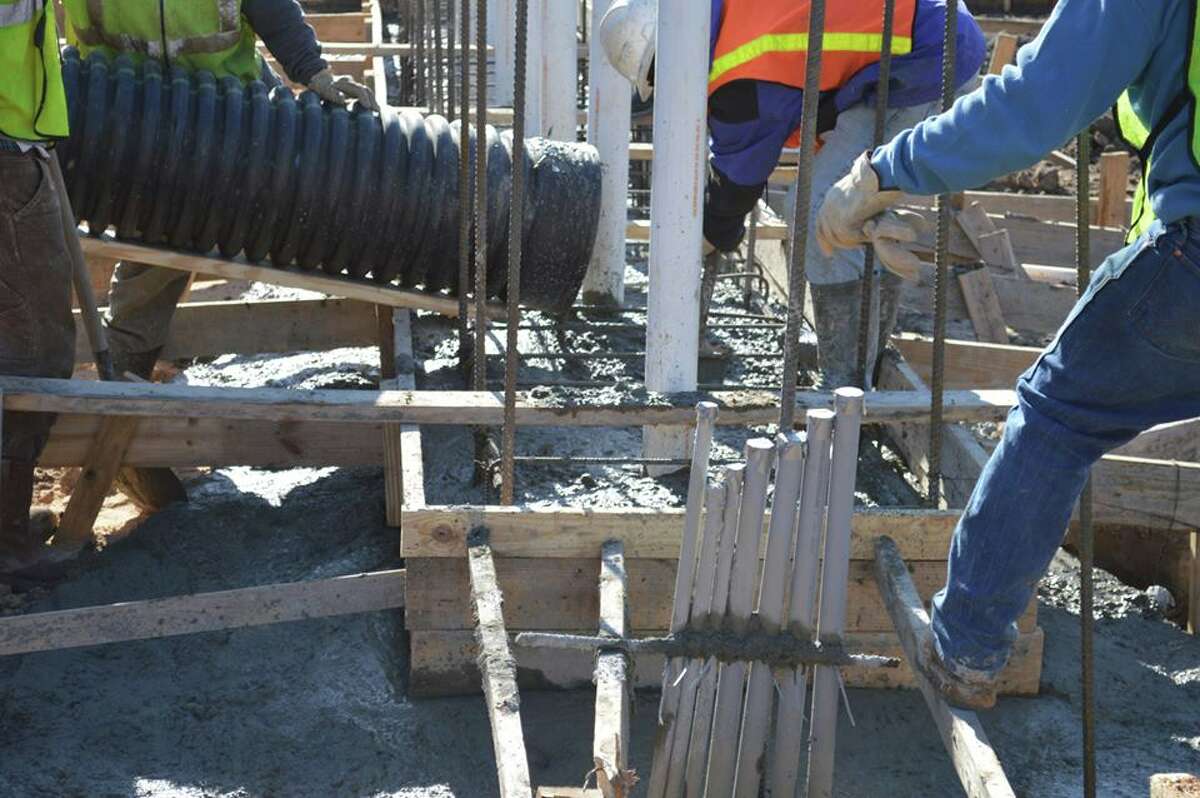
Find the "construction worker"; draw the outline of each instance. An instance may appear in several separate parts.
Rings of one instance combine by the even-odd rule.
[[[746,216],[759,200],[785,146],[797,146],[805,77],[809,3],[804,0],[712,0],[708,117],[711,155],[704,210],[705,292],[709,292],[718,257],[736,249],[744,236]],[[821,196],[873,141],[882,29],[883,0],[827,0],[820,100],[817,127],[822,146],[813,163],[813,218]],[[832,388],[856,383],[861,281],[865,255],[861,247],[825,256],[811,239],[805,254],[806,277],[812,289],[822,386]],[[890,135],[936,112],[941,82],[942,45],[946,0],[896,0],[892,62],[886,128]],[[600,34],[611,64],[646,98],[653,92],[656,2],[652,0],[617,0],[601,22]],[[969,82],[980,69],[986,50],[984,37],[964,5],[958,4],[956,86]],[[884,271],[872,315],[883,320],[868,344],[872,364],[895,323],[900,279]],[[911,269],[911,259],[896,249],[878,254],[885,268]]]
[[[271,87],[281,84],[256,50],[256,36],[260,38],[294,83],[309,87],[325,101],[342,105],[351,99],[371,109],[378,108],[371,90],[347,77],[336,77],[321,55],[321,47],[296,0],[65,0],[70,40],[84,57],[92,51],[160,59],[164,66],[177,65],[210,72],[219,79],[230,75],[245,82],[261,79]],[[125,261],[117,265],[112,277],[106,323],[116,374],[130,372],[148,378],[165,343],[171,318],[191,276],[186,272]]]
[[[824,198],[817,234],[825,248],[858,247],[864,223],[899,200],[902,192],[925,194],[963,190],[1026,167],[1086,127],[1114,103],[1120,130],[1148,166],[1135,205],[1138,211],[1128,245],[1105,259],[1053,342],[1018,380],[1016,406],[963,514],[951,545],[947,583],[933,601],[934,644],[921,666],[952,703],[980,709],[994,703],[996,676],[1006,661],[1016,634],[1016,624],[1059,545],[1092,463],[1154,424],[1200,416],[1200,334],[1196,331],[1200,297],[1200,123],[1200,80],[1193,59],[1200,50],[1200,25],[1196,0],[1060,0],[1037,38],[1019,51],[1017,61],[947,111],[897,135],[885,146],[862,156]]]
[[[60,69],[55,19],[49,3],[41,0],[0,0],[0,137],[0,375],[69,378],[73,372],[75,333],[71,312],[72,263],[66,241],[48,147],[68,135],[68,116]],[[49,414],[3,413],[3,444],[0,462],[0,582],[41,578],[57,568],[44,543],[53,530],[47,513],[30,520],[35,463],[45,445],[53,419]]]

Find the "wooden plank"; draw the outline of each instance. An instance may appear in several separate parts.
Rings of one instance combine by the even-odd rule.
[[[977,201],[988,214],[1002,217],[1011,215],[1044,222],[1063,222],[1073,224],[1075,219],[1075,201],[1073,196],[1061,195],[1031,194],[996,191],[968,191],[963,193],[966,206]],[[932,208],[933,197],[906,197],[905,206]],[[1098,202],[1092,198],[1089,218],[1092,224],[1096,224],[1098,207]],[[1125,218],[1131,218],[1132,202],[1127,200]],[[997,219],[997,223],[1003,228],[1005,220]]]
[[[1100,159],[1098,224],[1104,227],[1121,228],[1130,222],[1130,216],[1126,214],[1126,198],[1129,180],[1130,162],[1130,154],[1125,151],[1104,152]]]
[[[996,35],[993,44],[993,48],[988,68],[988,74],[999,75],[1004,67],[1013,63],[1019,43],[1018,37],[1012,33],[1002,32]]]
[[[1180,773],[1172,774],[1154,774],[1150,780],[1150,798],[1197,798],[1200,794],[1200,776]]]
[[[312,26],[319,41],[348,42],[370,42],[370,15],[362,12],[341,12],[339,13],[306,13],[304,16],[307,23]]]
[[[976,21],[984,33],[990,35],[1006,32],[1032,37],[1038,35],[1046,19],[1031,18],[976,16]]]
[[[473,636],[470,630],[414,631],[410,633],[410,669],[409,696],[428,697],[478,694],[480,689]],[[518,684],[523,690],[550,689],[587,689],[592,685],[594,656],[591,652],[514,647],[518,670]],[[1000,677],[1000,693],[1007,695],[1038,695],[1044,638],[1040,628],[1018,637],[1011,659]],[[870,669],[848,668],[843,670],[846,686],[876,689],[912,689],[916,682],[907,666],[895,669]],[[847,634],[846,644],[864,652],[886,656],[904,656],[895,632]],[[658,689],[665,659],[659,655],[638,655],[633,658],[633,686],[637,689]]]
[[[597,652],[595,672],[596,697],[593,738],[593,763],[596,769],[597,784],[604,798],[627,798],[637,781],[627,764],[630,741],[631,692],[628,682],[629,660],[622,651],[602,651]],[[619,541],[607,541],[602,548],[599,581],[599,635],[623,639],[630,633],[626,592],[627,580],[623,544]]]
[[[346,346],[368,346],[376,342],[373,305],[361,301],[331,298],[314,299],[202,302],[180,304],[174,315],[168,340],[161,357],[166,360],[185,359],[232,354],[244,355],[279,352],[320,351]],[[91,362],[90,346],[80,316],[76,310],[76,362]]]
[[[958,283],[979,340],[992,343],[1007,343],[1009,339],[1005,320],[992,281],[990,273],[986,268],[978,268],[958,274]]]
[[[501,798],[528,798],[532,793],[520,714],[520,698],[516,681],[516,662],[511,653],[502,608],[504,599],[498,583],[492,552],[487,543],[486,531],[480,529],[471,541],[466,564],[469,568],[470,601],[474,609],[476,643],[479,653],[477,658],[490,722]]]
[[[541,786],[537,788],[536,798],[600,798],[602,794],[600,790],[575,787],[551,787]]]
[[[346,423],[395,421],[400,423],[499,426],[503,420],[503,398],[500,392],[317,390],[211,387],[170,384],[143,384],[0,376],[5,410],[108,415],[159,416],[182,415],[198,418],[341,421]],[[624,406],[541,402],[518,393],[515,422],[521,426],[687,426],[695,422],[694,402],[707,398],[721,406],[720,425],[770,424],[778,418],[775,392],[742,390],[698,396],[693,392],[678,395],[679,404],[669,404],[674,394],[651,394],[644,403]],[[1005,416],[1016,396],[1007,390],[946,391],[945,398],[946,420],[999,420]],[[928,412],[928,391],[873,392],[867,399],[866,422],[873,423],[924,418]],[[797,392],[797,418],[810,408],[831,406],[830,392]]]
[[[1117,455],[1164,460],[1177,460],[1193,462],[1200,462],[1200,419],[1190,419],[1156,426],[1144,432],[1129,443],[1113,451]]]
[[[404,604],[405,569],[396,569],[305,581],[261,586],[31,614],[0,618],[0,656],[105,644],[246,627],[356,613],[402,608]]]
[[[1012,387],[1021,373],[1030,367],[1041,352],[1039,348],[948,339],[945,350],[945,383],[947,388],[984,387],[997,388]],[[927,337],[909,333],[892,335],[891,342],[902,354],[906,362],[925,383],[930,379],[932,354],[932,340]]]
[[[1025,273],[1015,256],[1008,230],[1000,230],[979,201],[966,203],[963,208],[955,214],[957,225],[972,243],[979,252],[981,258],[986,264],[1010,277],[1025,278]]]
[[[1016,798],[976,713],[951,707],[922,674],[916,672],[914,677],[930,711],[968,798]],[[891,541],[883,537],[877,545],[875,572],[880,593],[889,612],[907,661],[916,662],[928,648],[930,635],[929,616],[900,555]]]
[[[54,540],[54,547],[71,550],[80,548],[91,540],[94,523],[120,469],[134,432],[140,420],[134,416],[103,418],[86,458],[80,474],[61,519]]]
[[[451,317],[457,317],[459,303],[454,297],[417,291],[292,268],[286,269],[250,263],[241,257],[227,258],[184,252],[165,248],[115,240],[108,236],[98,237],[81,236],[81,244],[87,257],[104,256],[237,280],[260,281],[278,285],[304,289],[394,307],[407,307],[427,310]],[[503,305],[492,304],[489,311],[497,318],[503,318]]]
[[[592,577],[599,568],[598,556],[578,559],[496,558],[495,567],[505,598],[505,615],[510,631],[540,631],[596,628],[599,617],[598,599]],[[410,631],[469,629],[473,627],[466,558],[408,558],[408,590],[405,627]],[[630,627],[637,632],[659,632],[669,628],[677,560],[626,559]],[[847,629],[854,632],[890,630],[890,622],[874,585],[870,560],[852,560],[850,569]],[[923,598],[928,599],[945,584],[946,566],[944,558],[936,561],[911,561],[914,577]],[[1031,631],[1036,625],[1036,603],[1032,601],[1021,621],[1022,631]]]
[[[124,458],[124,465],[182,467],[243,465],[265,467],[332,466],[379,466],[383,464],[383,425],[379,423],[351,424],[315,421],[224,420],[215,418],[189,418],[185,415],[132,418],[138,421]],[[56,419],[48,444],[38,461],[42,467],[62,467],[81,466],[85,463],[93,441],[107,417],[94,415],[60,414]]]
[[[423,458],[420,427],[415,425],[389,423],[384,425],[385,495],[386,518],[389,525],[400,526],[404,508],[419,508],[425,506]],[[415,366],[411,329],[411,314],[408,310],[397,309],[393,318],[396,379],[393,384],[398,389],[415,390]]]
[[[1075,254],[1075,225],[1070,223],[1046,222],[1021,216],[1011,216],[993,221],[1009,230],[1015,254],[1019,262],[1045,264],[1065,267],[1073,265]],[[1108,255],[1125,247],[1123,230],[1094,226],[1090,227],[1090,263],[1093,269],[1098,267]]]
[[[476,526],[488,527],[493,551],[500,557],[556,558],[575,559],[593,557],[607,539],[622,540],[627,558],[671,560],[679,558],[684,512],[682,508],[641,508],[597,509],[573,507],[467,506],[443,505],[405,512],[400,556],[407,558],[464,558],[467,533]],[[915,560],[944,560],[959,514],[955,511],[891,508],[861,508],[855,512],[852,523],[851,559],[869,560],[875,537],[885,534],[897,541],[905,557]]]
[[[1193,530],[1190,534],[1190,551],[1191,555],[1189,589],[1188,626],[1189,632],[1194,635],[1200,634],[1200,532]]]
[[[1200,527],[1200,464],[1108,455],[1093,467],[1094,505],[1096,522],[1148,526],[1163,529],[1183,531]]]

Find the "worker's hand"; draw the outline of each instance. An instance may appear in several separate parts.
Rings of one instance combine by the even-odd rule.
[[[329,67],[318,72],[309,82],[308,87],[313,91],[323,100],[337,105],[344,106],[348,100],[357,100],[360,105],[371,111],[378,111],[379,107],[372,90],[368,87],[355,81],[347,76],[335,76]]]
[[[915,212],[903,210],[888,210],[869,220],[863,226],[863,233],[874,248],[877,261],[889,271],[905,280],[918,281],[920,274],[921,260],[905,245],[915,243],[926,224],[924,216]]]
[[[821,249],[827,256],[832,255],[835,248],[851,248],[863,245],[869,239],[863,228],[867,221],[901,200],[904,195],[899,191],[880,191],[878,177],[870,164],[869,153],[865,151],[854,163],[849,173],[831,187],[824,197],[817,219],[817,241]]]

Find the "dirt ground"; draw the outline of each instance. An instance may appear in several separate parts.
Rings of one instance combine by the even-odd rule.
[[[496,794],[489,725],[479,697],[411,701],[406,694],[406,643],[402,612],[381,613],[0,659],[0,796],[461,796]],[[79,563],[74,579],[45,594],[0,597],[2,612],[42,611],[344,574],[397,566],[398,534],[384,525],[383,476],[378,468],[264,470],[225,468],[186,474],[191,501],[133,523],[117,514],[102,547]],[[1096,651],[1100,720],[1098,762],[1103,796],[1144,796],[1152,772],[1200,770],[1200,642],[1157,617],[1142,594],[1101,574]],[[1041,589],[1040,620],[1047,634],[1041,695],[1034,699],[1004,699],[983,721],[1020,796],[1078,796],[1080,754],[1075,565],[1065,554]],[[854,690],[838,736],[838,796],[938,796],[959,794],[954,774],[918,693]],[[219,358],[184,369],[175,379],[197,384],[362,387],[378,383],[378,352],[359,348],[315,354]],[[593,695],[580,691],[524,693],[523,716],[534,779],[538,784],[580,784],[589,767]],[[685,488],[681,476],[652,480],[633,467],[522,466],[519,495],[534,503],[677,504]],[[477,501],[466,432],[432,427],[424,436],[429,501]],[[521,453],[626,454],[636,450],[636,430],[537,430],[519,438]],[[916,500],[886,447],[866,446],[858,497],[862,503],[911,504]],[[449,385],[457,379],[445,323],[423,316],[416,326],[421,386]],[[653,691],[636,696],[632,766],[648,774],[657,696]],[[571,367],[575,379],[610,375],[618,393],[632,390],[633,367],[591,361]],[[580,352],[586,344],[636,351],[639,342],[599,340],[589,331],[550,342]],[[773,331],[720,332],[727,343],[752,348],[774,346]],[[723,429],[714,458],[735,458],[749,432]],[[769,381],[773,374],[743,371],[732,371],[733,379]],[[722,306],[732,312],[737,293],[725,291]],[[62,499],[47,483],[44,497]]]

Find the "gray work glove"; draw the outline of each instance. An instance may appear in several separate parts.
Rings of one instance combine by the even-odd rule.
[[[373,92],[370,88],[346,76],[335,76],[329,67],[318,72],[308,83],[308,87],[313,91],[323,100],[333,104],[344,106],[348,100],[355,100],[366,109],[372,111],[378,111],[379,107]]]

